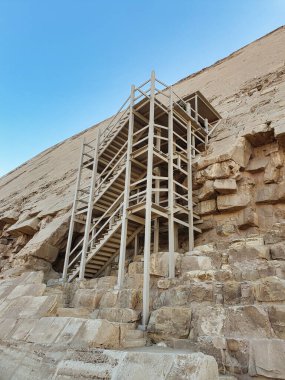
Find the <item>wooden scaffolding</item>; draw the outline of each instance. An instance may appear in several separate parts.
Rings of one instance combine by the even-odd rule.
[[[127,249],[131,244],[135,256],[142,249],[144,264],[143,306],[143,316],[142,325],[146,327],[149,316],[150,254],[160,251],[161,239],[167,240],[169,253],[168,257],[169,277],[175,277],[175,252],[179,244],[179,231],[188,231],[189,251],[194,248],[194,232],[199,233],[199,216],[194,212],[195,206],[192,193],[192,169],[193,159],[204,150],[210,135],[221,117],[199,91],[182,99],[167,85],[155,78],[153,71],[150,79],[138,87],[132,86],[130,95],[103,133],[97,131],[94,140],[87,142],[83,141],[65,258],[63,274],[63,281],[71,281],[76,278],[81,279],[103,276],[114,260],[118,260],[118,288],[123,287]]]

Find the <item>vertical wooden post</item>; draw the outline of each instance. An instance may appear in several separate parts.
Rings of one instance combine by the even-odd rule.
[[[143,304],[142,325],[143,329],[146,329],[149,317],[149,287],[150,277],[149,273],[150,261],[151,237],[151,225],[152,203],[152,184],[153,162],[153,151],[154,129],[154,111],[155,89],[155,74],[152,70],[151,77],[150,107],[149,116],[148,146],[147,167],[147,183],[146,194],[145,217],[145,229],[144,252],[144,271],[143,294]]]
[[[168,228],[169,250],[169,278],[175,278],[175,268],[174,251],[175,245],[174,240],[175,236],[174,229],[174,197],[173,190],[174,192],[173,171],[174,170],[173,163],[174,148],[173,145],[173,101],[172,86],[170,89],[169,103],[168,124]]]
[[[66,249],[64,265],[63,274],[63,282],[67,282],[67,275],[68,269],[69,259],[71,248],[72,240],[74,229],[74,221],[76,212],[78,195],[78,191],[80,183],[81,175],[82,171],[83,155],[84,150],[85,138],[83,138],[82,141],[81,149],[81,153],[79,163],[77,179],[75,188],[75,192],[72,210],[71,215],[70,224]]]
[[[128,142],[127,153],[125,175],[124,202],[123,207],[122,224],[121,231],[120,254],[119,259],[118,278],[117,287],[120,288],[124,285],[123,284],[125,273],[125,263],[126,249],[127,235],[128,219],[128,215],[127,211],[129,204],[129,199],[131,176],[131,157],[133,137],[134,121],[134,115],[133,111],[135,90],[135,86],[133,84],[131,88],[130,107],[129,121]]]
[[[85,271],[86,257],[88,249],[90,233],[91,222],[93,209],[94,193],[95,186],[97,173],[98,162],[99,144],[99,131],[97,127],[96,134],[96,139],[94,148],[93,161],[93,166],[91,179],[89,195],[88,204],[88,209],[86,219],[85,231],[84,236],[82,252],[81,257],[79,277],[79,280],[83,280],[85,275]]]

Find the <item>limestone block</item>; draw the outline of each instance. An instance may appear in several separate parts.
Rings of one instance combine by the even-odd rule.
[[[104,293],[103,291],[99,291],[92,289],[78,289],[76,291],[72,301],[72,306],[75,307],[85,307],[91,310],[96,308],[98,307],[101,300],[102,296]]]
[[[38,320],[34,327],[30,332],[26,338],[26,341],[41,344],[50,344],[54,343],[57,338],[66,325],[70,322],[70,318],[58,317],[45,317]]]
[[[246,167],[246,171],[253,173],[262,172],[260,171],[265,171],[266,168],[269,162],[269,158],[267,157],[253,157],[249,162],[248,166]]]
[[[64,318],[70,320],[65,324],[63,328],[58,335],[54,342],[55,344],[66,345],[71,345],[74,340],[75,336],[79,333],[80,329],[84,326],[86,320],[85,319],[75,318]]]
[[[8,232],[12,235],[16,235],[17,236],[21,234],[32,235],[33,235],[37,232],[39,223],[41,221],[37,218],[32,218],[22,221],[20,221],[12,225],[7,231]]]
[[[19,213],[20,214],[18,211],[11,209],[8,210],[4,212],[0,215],[0,225],[11,224],[16,223],[19,217]]]
[[[69,308],[59,307],[57,310],[56,315],[59,317],[64,317],[83,318],[88,318],[90,314],[90,310],[87,308],[79,307],[81,308]]]
[[[256,203],[275,203],[277,202],[279,198],[278,189],[278,185],[276,184],[267,184],[261,188],[257,189],[256,196]]]
[[[118,291],[116,290],[110,290],[103,294],[99,305],[100,308],[110,308],[115,307],[117,301],[118,295]]]
[[[245,168],[247,165],[250,158],[252,152],[252,148],[250,142],[246,139],[242,137],[241,137],[236,140],[234,145],[232,149],[232,153],[231,156],[232,160],[240,166],[240,167]]]
[[[49,223],[48,223],[36,233],[28,243],[24,247],[18,254],[23,257],[31,255],[53,262],[56,256],[55,249],[66,237],[68,231],[69,225],[69,216],[65,214],[55,218]]]
[[[143,287],[143,274],[133,274],[131,275],[126,275],[123,287],[129,289],[142,289]]]
[[[18,319],[15,327],[10,338],[14,340],[26,340],[27,337],[30,332],[35,326],[38,321],[38,319]]]
[[[144,264],[141,260],[141,262],[134,262],[130,263],[128,268],[128,272],[130,275],[137,274],[143,274],[143,268]]]
[[[223,296],[224,304],[229,305],[233,305],[238,304],[240,303],[241,293],[241,287],[239,282],[234,281],[230,281],[225,283],[224,282],[223,291]]]
[[[239,247],[241,248],[235,247],[237,248],[230,248],[228,252],[229,257],[228,260],[230,265],[231,265],[237,262],[241,262],[246,261],[260,259],[270,260],[270,250],[268,246],[263,245],[259,245],[251,246],[246,245],[244,246]]]
[[[218,162],[208,166],[204,171],[203,173],[206,178],[209,179],[213,179],[228,178],[231,174],[231,169],[229,164],[227,161],[225,162],[218,163]]]
[[[217,207],[219,211],[234,211],[239,210],[246,207],[250,202],[251,198],[249,193],[244,192],[242,192],[237,194],[221,195],[217,197]]]
[[[117,307],[122,308],[124,308],[135,309],[137,305],[138,301],[138,293],[140,293],[140,292],[134,289],[123,289],[119,291],[117,303]]]
[[[206,180],[202,188],[200,190],[199,188],[198,199],[201,201],[207,200],[213,197],[214,193],[215,195],[214,182],[211,180]]]
[[[274,136],[274,132],[272,126],[266,123],[263,123],[247,127],[245,131],[243,132],[243,136],[249,141],[251,145],[255,147],[263,145],[273,141]]]
[[[279,178],[279,170],[274,164],[271,159],[265,170],[264,177],[264,183],[268,184],[271,183],[277,183],[277,182]]]
[[[285,125],[284,120],[283,122],[277,123],[274,129],[274,133],[277,140],[281,145],[283,145],[285,141]]]
[[[235,179],[216,179],[214,182],[214,188],[218,193],[223,194],[228,194],[236,192],[237,188],[237,187]]]
[[[274,331],[277,337],[281,339],[285,339],[285,306],[284,304],[282,305],[274,305],[269,307],[268,309],[268,313],[271,324]]]
[[[190,330],[191,316],[191,309],[182,307],[163,307],[159,309],[152,312],[150,318],[147,329],[149,333],[160,336],[161,338],[166,337],[186,338],[189,334]]]
[[[5,305],[1,305],[0,316],[4,318],[13,318],[16,316],[19,318],[38,318],[44,316],[52,315],[56,313],[57,306],[56,297],[52,296],[43,296],[37,297],[27,296],[23,296],[18,298],[7,301]]]
[[[0,322],[0,340],[4,340],[9,338],[15,327],[18,319],[14,318],[7,319],[3,318],[3,320],[1,317]],[[17,317],[16,315],[15,317]]]
[[[23,284],[31,284],[42,283],[44,278],[44,274],[43,271],[31,272],[27,272],[27,271],[21,275],[18,281]]]
[[[125,308],[105,308],[99,310],[98,317],[100,319],[105,319],[111,322],[119,322],[123,323],[134,322],[138,320],[139,318],[139,313],[136,311],[131,309]]]
[[[207,306],[200,309],[196,311],[195,320],[197,317],[197,322],[192,324],[195,328],[197,336],[203,336],[207,335],[214,336],[218,336],[222,335],[224,324],[226,317],[226,313],[223,307],[219,305],[213,306]]]
[[[275,151],[277,152],[272,152],[270,155],[270,160],[272,163],[274,167],[278,168],[278,169],[282,167],[284,162],[284,158],[281,152],[279,151]]]
[[[285,260],[285,244],[282,242],[275,244],[270,247],[270,251],[272,259],[275,260]]]
[[[156,276],[160,276],[164,277],[168,276],[168,267],[169,253],[167,252],[158,252],[160,253],[151,254],[150,259],[150,274]],[[179,254],[175,252],[174,255],[175,266],[177,267],[178,264]]]
[[[201,215],[205,215],[210,214],[216,212],[217,208],[216,201],[215,199],[213,199],[209,200],[203,201],[198,204],[198,213]]]
[[[223,330],[223,334],[228,337],[243,338],[251,338],[272,337],[272,330],[268,315],[266,311],[261,307],[256,306],[252,305],[247,305],[245,306],[238,306],[228,307],[226,310],[226,318],[224,324]]]
[[[84,323],[76,335],[75,335],[71,345],[75,347],[79,347],[100,348],[100,347],[107,348],[119,348],[119,333],[120,329],[119,325],[103,320],[98,319],[96,320],[88,320],[84,322]]]
[[[123,360],[119,361],[119,364],[111,380],[121,379],[152,380],[162,380],[166,379],[171,380],[175,380],[179,379],[184,380],[219,380],[218,367],[216,361],[212,356],[205,355],[201,353],[189,353],[185,354],[181,353],[166,353],[144,352],[127,352]]]
[[[249,207],[248,208],[241,210],[239,213],[237,221],[237,226],[238,224],[239,229],[246,229],[250,227],[258,227],[259,223],[258,215],[254,210],[253,208]]]
[[[214,243],[207,243],[209,244],[200,245],[195,247],[195,254],[197,255],[202,254],[202,255],[206,254],[210,254],[215,252],[216,248]]]
[[[105,276],[97,279],[97,289],[104,289],[104,290],[113,288],[117,283],[117,276]]]
[[[285,341],[276,339],[256,339],[251,341],[250,340],[249,363],[249,375],[254,376],[264,376],[265,378],[284,379],[285,369]]]
[[[285,280],[279,279],[278,277],[273,276],[269,277],[263,278],[257,281],[254,285],[254,291],[256,299],[261,302],[284,301],[285,299]]]
[[[20,284],[15,287],[6,298],[10,300],[18,297],[27,296],[41,296],[45,293],[46,285],[44,284],[25,284],[27,285]]]
[[[181,257],[181,273],[194,270],[208,270],[212,269],[212,262],[210,258],[206,256],[195,256],[187,255],[187,254]]]

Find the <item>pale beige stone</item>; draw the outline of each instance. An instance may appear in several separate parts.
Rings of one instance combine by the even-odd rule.
[[[228,178],[231,174],[231,169],[228,162],[223,162],[221,163],[215,163],[211,165],[208,166],[203,172],[204,176],[208,179]]]
[[[201,215],[205,215],[213,213],[217,210],[216,200],[214,199],[209,200],[203,201],[198,204],[198,213]]]
[[[199,190],[198,194],[198,198],[201,202],[202,201],[212,198],[215,193],[214,182],[211,180],[206,180],[202,188],[200,189]]]
[[[276,339],[258,339],[250,341],[249,362],[249,374],[252,376],[264,376],[265,378],[284,379],[285,369],[285,363],[284,359],[285,355],[285,341]]]
[[[248,166],[246,167],[246,171],[253,173],[262,172],[260,171],[265,171],[265,169],[267,166],[269,162],[269,158],[267,157],[253,157],[249,162]]]
[[[166,379],[171,380],[175,380],[179,379],[184,380],[218,380],[219,378],[217,363],[213,357],[199,353],[184,354],[168,353],[138,352],[128,352],[124,358],[120,363],[114,377],[112,377],[113,380],[120,379],[127,379],[127,378],[139,380],[162,380]]]
[[[22,341],[26,340],[27,337],[30,332],[35,326],[38,321],[38,319],[19,319],[16,324],[14,328],[10,338],[14,340],[22,340]]]
[[[128,268],[128,272],[130,275],[137,274],[143,274],[143,268],[144,264],[141,260],[141,262],[134,262],[130,263]]]
[[[90,314],[90,310],[87,308],[82,307],[78,308],[71,308],[59,307],[57,310],[56,315],[59,317],[64,317],[83,318],[88,318]]]
[[[32,235],[32,236],[37,232],[39,223],[41,221],[37,218],[32,218],[30,219],[25,219],[27,220],[20,221],[12,225],[7,231],[8,232],[12,235],[16,235],[16,236],[21,234]]]
[[[183,338],[188,336],[190,331],[191,313],[191,309],[183,307],[163,307],[159,309],[152,312],[150,318],[147,329],[149,333],[162,337],[173,336],[171,337]]]
[[[235,179],[218,179],[214,181],[214,189],[220,194],[228,194],[236,192],[237,188],[237,187]]]
[[[10,300],[18,297],[27,296],[41,296],[45,293],[46,285],[44,284],[25,284],[27,285],[20,284],[15,287],[6,298]]]
[[[101,298],[99,306],[101,308],[108,308],[115,307],[117,301],[118,295],[118,291],[116,290],[111,290],[104,293]]]
[[[168,269],[169,253],[167,252],[158,252],[160,253],[151,254],[150,259],[150,274],[156,276],[161,276],[163,277],[168,276]],[[180,264],[178,262],[179,256],[179,254],[175,252],[174,255],[174,261],[176,266]]]
[[[261,302],[284,301],[285,301],[285,280],[273,276],[271,277],[262,278],[254,284],[254,290],[256,299]]]
[[[268,313],[271,324],[274,331],[277,337],[281,339],[285,339],[285,306],[284,304],[282,305],[273,305],[268,308]]]
[[[80,347],[101,348],[118,348],[120,344],[119,339],[119,333],[120,329],[118,324],[115,324],[102,319],[103,320],[87,320],[82,326],[76,335],[75,335],[71,345],[75,347]]]
[[[282,242],[275,244],[271,246],[270,245],[270,250],[271,256],[273,260],[285,260],[285,244]]]
[[[0,340],[4,340],[8,338],[10,338],[9,337],[15,328],[17,321],[16,316],[13,318],[8,318],[10,319],[2,318],[0,320]]]
[[[135,309],[139,301],[140,295],[141,292],[135,289],[123,289],[119,291],[118,296],[117,303],[117,307],[122,308],[124,308]]]
[[[111,322],[120,322],[124,323],[133,322],[137,321],[139,318],[139,314],[137,311],[127,308],[104,308],[99,310],[98,317],[100,319],[105,319]]]
[[[237,194],[221,195],[217,197],[217,207],[219,211],[232,211],[239,210],[248,206],[251,200],[251,198],[249,194],[242,192],[241,192]]]
[[[270,160],[265,170],[264,177],[264,183],[277,183],[279,179],[279,175],[280,173],[279,169],[276,167],[272,160]]]
[[[75,307],[85,307],[91,309],[91,310],[97,308],[101,300],[102,296],[104,293],[103,291],[99,291],[92,289],[78,289],[75,293],[75,294],[72,301],[72,306]]]
[[[181,273],[194,270],[202,270],[200,271],[210,270],[212,267],[212,262],[210,258],[206,256],[196,256],[186,255],[181,257]]]
[[[26,341],[41,344],[52,344],[57,338],[66,325],[70,322],[70,318],[58,317],[47,317],[39,319],[26,338]]]

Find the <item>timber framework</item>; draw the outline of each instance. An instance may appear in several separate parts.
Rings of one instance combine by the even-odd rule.
[[[189,250],[194,248],[194,234],[201,232],[199,228],[200,218],[195,212],[195,204],[193,200],[192,175],[193,160],[204,150],[213,131],[221,117],[203,95],[198,91],[183,98],[179,97],[171,87],[158,80],[152,71],[151,78],[140,86],[132,86],[129,97],[104,131],[96,130],[93,141],[83,141],[78,169],[78,173],[63,272],[63,281],[104,276],[115,261],[118,266],[118,289],[123,286],[125,274],[125,262],[142,252],[144,260],[143,312],[142,326],[146,327],[149,315],[150,253],[159,251],[162,244],[168,243],[168,270],[170,279],[175,277],[175,252],[179,246],[181,240],[188,236]]]

